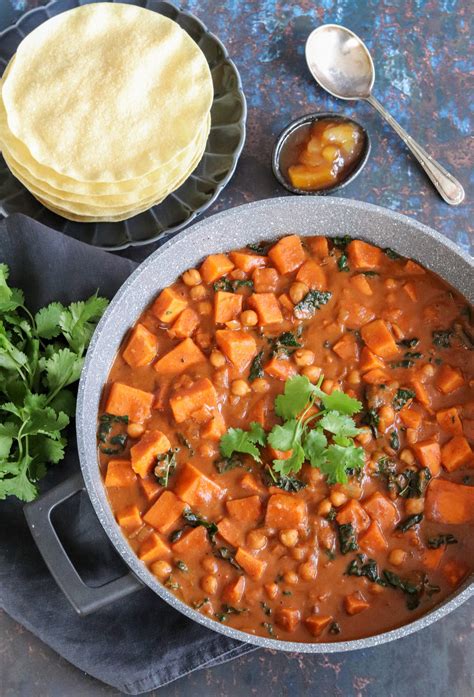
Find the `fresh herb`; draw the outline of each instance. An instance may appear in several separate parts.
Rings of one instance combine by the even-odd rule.
[[[172,544],[173,543],[177,542],[181,538],[185,531],[185,528],[181,528],[172,532],[169,536],[169,540]]]
[[[251,243],[246,245],[247,248],[252,251],[257,255],[266,256],[271,246],[271,243],[266,243],[260,242],[262,243]]]
[[[421,352],[417,352],[407,351],[406,353],[405,351],[404,357],[407,358],[419,359],[423,357],[423,355]]]
[[[399,450],[400,446],[400,442],[398,434],[396,430],[393,430],[390,435],[389,441],[390,447],[394,450]]]
[[[177,590],[180,588],[180,584],[177,582],[170,576],[165,583],[165,586],[170,589],[173,590]]]
[[[222,291],[230,293],[235,293],[239,287],[246,287],[253,288],[253,281],[249,279],[243,280],[238,279],[232,281],[226,278],[222,278],[217,281],[213,283],[213,289],[215,292]]]
[[[248,454],[257,462],[261,462],[260,453],[256,445],[264,446],[266,443],[266,435],[264,430],[260,424],[256,422],[252,422],[248,431],[238,428],[231,428],[221,437],[220,444],[220,452],[223,457],[230,458],[236,452]]]
[[[361,423],[369,426],[374,437],[377,438],[378,436],[379,416],[375,408],[371,408],[366,411],[361,420]]]
[[[396,525],[396,529],[402,531],[400,532],[405,532],[421,522],[423,518],[423,513],[414,514],[409,516]]]
[[[154,470],[154,474],[160,486],[167,487],[168,485],[170,476],[175,472],[177,464],[176,457],[176,452],[180,449],[171,449],[166,453],[164,453],[157,456],[157,464]]]
[[[222,610],[227,614],[231,614],[238,615],[248,612],[248,608],[237,608],[233,606],[227,605],[229,604],[225,604],[222,606]]]
[[[341,629],[340,625],[335,621],[333,621],[330,625],[328,630],[331,635],[336,635],[340,634],[342,630]]]
[[[175,562],[175,566],[181,571],[187,573],[189,570],[187,566],[184,561],[178,560]]]
[[[329,511],[327,515],[326,514],[326,519],[329,521],[334,521],[337,515],[337,511],[333,506]]]
[[[408,596],[407,601],[407,607],[411,610],[416,609],[419,604],[420,587],[408,580],[402,578],[388,569],[383,571],[383,576],[388,585],[395,589],[399,589]]]
[[[408,348],[412,348],[416,347],[419,342],[419,340],[416,336],[411,338],[407,338],[403,339],[398,342],[397,342],[400,346]]]
[[[283,590],[282,593],[285,596],[292,596],[292,592],[288,590]]]
[[[262,622],[261,625],[263,627],[267,630],[268,634],[272,637],[274,636],[274,629],[272,624],[268,622]]]
[[[379,276],[379,273],[375,271],[364,271],[363,270],[362,275],[369,277],[374,277]]]
[[[415,470],[407,469],[397,475],[395,479],[398,489],[398,495],[403,498],[418,498],[424,495],[424,493],[428,484],[431,479],[431,471],[426,467],[419,470]]]
[[[416,364],[413,360],[406,358],[396,362],[392,362],[391,361],[390,366],[392,369],[403,368],[407,369],[412,367]]]
[[[276,337],[269,338],[269,342],[271,347],[271,357],[287,357],[291,355],[296,348],[301,348],[301,343],[297,340],[301,337],[302,325],[301,325],[295,333],[289,332],[285,332]]]
[[[336,556],[333,550],[329,548],[324,548],[323,550],[326,555],[330,561],[332,561],[334,560]]]
[[[269,616],[272,614],[272,610],[264,601],[260,602],[261,607],[265,615]]]
[[[337,264],[339,271],[344,272],[349,272],[350,268],[348,264],[348,258],[346,254],[342,253],[338,260]]]
[[[23,501],[31,501],[38,496],[38,481],[44,477],[50,464],[56,464],[63,460],[67,441],[63,433],[75,411],[75,394],[69,387],[80,378],[85,352],[97,323],[109,301],[94,295],[84,302],[71,303],[67,308],[57,301],[40,310],[33,316],[26,306],[23,292],[8,285],[9,267],[0,263],[0,500],[12,495]],[[118,440],[113,446],[121,446]]]
[[[219,621],[222,623],[226,622],[228,618],[228,616],[226,613],[222,612],[215,612],[214,615],[218,621]]]
[[[436,537],[428,538],[428,547],[432,549],[437,549],[443,546],[447,546],[449,545],[458,543],[458,540],[451,534],[441,534]]]
[[[266,466],[264,470],[264,483],[268,486],[272,486],[280,488],[285,491],[295,493],[306,487],[306,483],[292,476],[280,475],[279,476],[274,472],[270,466]]]
[[[209,598],[206,597],[199,601],[194,601],[193,604],[192,603],[194,609],[198,610],[202,608],[205,605],[210,602]]]
[[[384,580],[379,577],[377,562],[374,559],[368,558],[363,554],[358,554],[356,559],[351,562],[347,568],[346,573],[347,575],[361,577],[366,577],[370,582],[377,583],[380,585],[385,585]]]
[[[107,455],[112,455],[121,453],[125,448],[127,440],[127,432],[118,432],[114,429],[114,425],[122,427],[128,423],[128,416],[118,416],[104,412],[99,418],[98,438],[100,443],[99,448],[100,452]]]
[[[183,447],[187,448],[191,457],[195,454],[192,446],[188,439],[187,439],[183,433],[177,432],[177,437],[179,441]]]
[[[310,290],[304,298],[294,306],[294,315],[299,319],[308,319],[314,316],[315,312],[320,309],[321,306],[327,304],[332,297],[332,293],[329,291]]]
[[[432,344],[440,348],[451,348],[451,339],[455,333],[449,329],[447,330],[438,330],[432,332]]]
[[[243,467],[244,463],[242,459],[239,455],[234,454],[229,458],[224,458],[220,460],[215,461],[214,465],[219,473],[221,474],[239,467]]]
[[[345,523],[338,526],[338,532],[339,538],[340,550],[342,554],[346,554],[352,551],[357,551],[358,547],[355,531],[353,525],[350,523]]]
[[[401,256],[392,249],[388,247],[383,250],[386,255],[392,260],[396,260],[401,258]]]
[[[254,358],[251,364],[249,374],[249,382],[252,382],[258,378],[262,378],[264,376],[263,361],[264,356],[264,352],[262,349]]]
[[[190,509],[187,508],[183,511],[182,516],[190,527],[195,527],[202,526],[206,528],[209,537],[211,542],[214,543],[215,541],[215,537],[218,531],[217,525],[213,522],[208,521],[201,517]]]
[[[416,396],[414,391],[404,388],[398,388],[392,403],[395,410],[399,411],[411,400]]]
[[[343,237],[336,237],[332,238],[332,240],[334,247],[344,250],[347,246],[352,240],[353,239],[349,236],[347,235]]]
[[[229,562],[233,567],[242,572],[242,569],[238,563],[235,559],[235,553],[227,547],[223,546],[216,549],[214,553],[216,557],[224,560]]]

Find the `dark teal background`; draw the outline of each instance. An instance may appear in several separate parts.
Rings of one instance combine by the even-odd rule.
[[[445,234],[467,252],[474,247],[472,193],[473,146],[472,129],[472,58],[469,54],[469,38],[472,34],[473,4],[468,0],[336,0],[280,2],[273,0],[187,0],[182,5],[197,15],[226,45],[241,74],[249,109],[247,141],[235,176],[208,214],[248,201],[285,194],[271,175],[270,159],[275,137],[289,121],[307,112],[333,110],[355,116],[368,128],[374,149],[361,176],[339,195],[367,201],[405,213]],[[473,601],[431,627],[405,639],[377,648],[346,654],[299,656],[259,651],[211,671],[201,671],[159,690],[159,696],[247,697],[254,695],[337,697],[471,697],[474,693],[472,659],[474,654]],[[326,21],[344,24],[362,37],[372,52],[377,72],[374,93],[416,140],[459,178],[466,190],[466,202],[458,208],[450,207],[440,199],[397,137],[365,103],[340,102],[326,95],[312,82],[304,61],[304,42],[311,29]],[[118,694],[74,669],[5,615],[0,617],[0,694],[4,697],[79,697]],[[43,3],[27,0],[0,0],[0,29],[17,19],[24,11]],[[154,249],[146,246],[129,254],[139,261]]]

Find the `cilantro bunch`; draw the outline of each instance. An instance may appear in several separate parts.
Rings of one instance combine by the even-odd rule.
[[[75,410],[75,393],[68,387],[79,379],[86,349],[96,325],[109,301],[94,295],[84,302],[77,302],[65,307],[57,301],[40,310],[33,316],[25,305],[23,291],[8,286],[8,265],[0,264],[0,500],[12,494],[23,501],[32,501],[38,494],[37,482],[46,474],[48,463],[59,463],[63,458],[67,440],[62,434]]]
[[[276,450],[290,452],[288,459],[273,459],[273,470],[282,476],[286,477],[299,471],[305,461],[326,474],[329,483],[347,483],[349,473],[361,469],[364,464],[364,450],[360,447],[356,446],[353,439],[360,431],[351,417],[362,409],[362,403],[337,390],[328,395],[321,389],[322,377],[315,386],[304,376],[297,375],[287,380],[283,394],[276,397],[275,404],[275,412],[284,422],[273,427],[267,435],[259,424],[253,422],[249,431],[231,428],[221,439],[221,454],[225,457],[231,457],[234,452],[246,453],[252,456],[257,462],[261,462],[260,452],[257,445],[263,446],[267,444]]]

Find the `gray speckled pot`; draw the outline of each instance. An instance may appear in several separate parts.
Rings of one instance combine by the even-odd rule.
[[[457,592],[433,611],[406,626],[378,635],[353,641],[326,643],[302,643],[279,641],[238,631],[205,617],[179,600],[160,583],[139,560],[129,546],[114,518],[107,499],[98,468],[96,444],[96,417],[102,388],[124,334],[161,288],[171,283],[184,270],[195,265],[207,254],[228,250],[264,239],[273,239],[286,234],[342,236],[347,235],[366,239],[383,247],[389,246],[401,254],[415,259],[444,278],[461,292],[472,303],[474,299],[473,260],[468,258],[451,242],[433,230],[399,214],[365,203],[334,198],[286,197],[261,201],[229,210],[196,224],[168,242],[148,258],[121,287],[98,326],[89,349],[80,383],[77,410],[77,438],[82,471],[87,489],[96,512],[108,536],[135,576],[181,613],[213,630],[242,641],[273,649],[313,653],[342,651],[369,647],[405,636],[432,623],[463,603],[474,592],[474,583],[468,579]]]

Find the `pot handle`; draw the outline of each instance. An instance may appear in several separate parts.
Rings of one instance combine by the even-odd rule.
[[[98,587],[90,587],[83,582],[68,556],[53,526],[51,519],[51,513],[60,504],[85,488],[84,480],[80,471],[46,493],[37,500],[24,506],[24,513],[33,538],[49,570],[60,588],[79,615],[87,615],[144,587],[141,581],[131,572]]]

